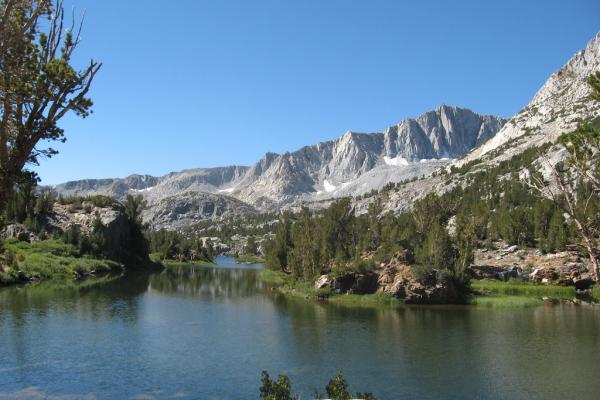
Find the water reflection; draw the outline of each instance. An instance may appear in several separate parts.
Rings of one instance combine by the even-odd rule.
[[[38,387],[32,392],[52,396],[93,393],[97,398],[131,398],[137,396],[230,399],[255,398],[261,370],[288,374],[305,399],[315,386],[321,388],[341,368],[354,388],[374,392],[382,399],[525,398],[529,399],[594,398],[600,389],[595,370],[600,360],[600,310],[569,306],[498,310],[469,307],[408,307],[397,309],[349,308],[285,297],[263,286],[254,267],[237,266],[228,259],[218,266],[169,269],[153,275],[134,274],[74,283],[47,282],[36,285],[0,289],[0,394],[28,393],[27,388]]]
[[[41,317],[51,313],[82,314],[94,319],[105,317],[120,317],[130,318],[136,316],[137,296],[146,291],[149,279],[149,274],[107,275],[80,281],[54,280],[20,286],[9,287],[0,289],[0,319],[10,316],[14,323],[24,320],[33,316]],[[128,309],[126,314],[122,314],[117,311],[124,308]],[[6,314],[9,309],[11,314]]]
[[[149,291],[155,291],[171,295],[194,296],[208,299],[225,298],[235,298],[255,295],[263,288],[256,270],[246,269],[225,269],[210,267],[197,267],[189,266],[181,268],[170,268],[150,277],[149,286]]]

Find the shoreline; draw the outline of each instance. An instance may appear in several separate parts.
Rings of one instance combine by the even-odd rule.
[[[480,308],[512,308],[535,307],[547,305],[582,305],[593,306],[600,305],[600,288],[595,286],[589,296],[578,295],[573,286],[539,285],[528,283],[485,280],[472,281],[472,293],[468,302],[461,304],[407,304],[387,293],[377,292],[370,294],[333,294],[327,291],[317,290],[307,282],[293,281],[292,277],[281,272],[273,271],[265,269],[260,271],[260,278],[262,282],[270,286],[282,295],[306,300],[333,304],[346,307],[393,308],[408,306],[468,306]]]

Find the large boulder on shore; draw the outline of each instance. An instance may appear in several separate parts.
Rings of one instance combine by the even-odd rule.
[[[368,294],[375,293],[378,288],[378,274],[374,272],[370,271],[365,273],[357,272],[350,272],[335,276],[325,275],[320,276],[315,283],[315,290],[330,288],[334,293],[343,294]]]
[[[450,277],[436,270],[431,270],[423,274],[418,274],[410,267],[406,265],[387,265],[378,280],[379,290],[383,292],[388,293],[407,304],[458,304],[464,302],[464,294]]]
[[[569,262],[564,265],[556,267],[542,267],[534,269],[530,276],[533,283],[544,284],[553,284],[570,286],[574,286],[579,290],[585,290],[590,288],[595,282],[593,278],[584,264],[575,262]]]
[[[349,272],[335,276],[331,274],[321,275],[316,281],[314,287],[318,290],[327,288],[335,293],[346,294],[370,294],[378,291],[388,293],[407,304],[457,304],[464,303],[465,294],[450,276],[440,271],[432,270],[419,274],[406,263],[406,254],[399,252],[386,263],[381,264],[379,271],[359,272]]]

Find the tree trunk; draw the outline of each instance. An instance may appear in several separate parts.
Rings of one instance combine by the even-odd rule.
[[[13,186],[13,182],[6,177],[0,177],[0,228],[4,227],[5,223],[6,223],[5,219],[6,211],[10,198],[12,194]]]
[[[589,255],[590,260],[592,265],[592,270],[594,277],[596,281],[596,284],[600,286],[600,264],[597,255],[596,256],[597,251],[594,246],[590,239],[585,235],[583,235],[584,243]]]

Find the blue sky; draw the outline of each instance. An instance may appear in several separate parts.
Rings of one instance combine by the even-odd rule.
[[[163,174],[180,169],[238,164],[247,165],[256,161],[267,151],[282,152],[336,137],[348,130],[372,132],[447,103],[507,117],[522,109],[550,74],[559,68],[600,29],[600,3],[596,0],[546,1],[445,1],[237,0],[186,0],[158,1],[136,0],[65,0],[66,8],[86,13],[83,40],[75,61],[81,65],[91,57],[104,63],[92,90],[95,114],[84,120],[68,117],[63,122],[68,142],[54,145],[61,153],[36,168],[45,185],[81,178],[123,177],[133,173]]]

